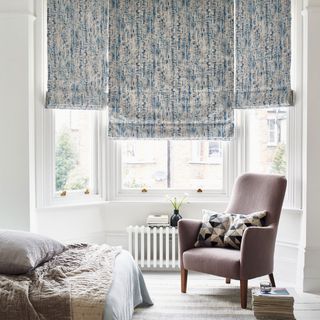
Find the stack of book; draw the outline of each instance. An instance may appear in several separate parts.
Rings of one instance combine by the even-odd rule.
[[[285,288],[272,288],[271,293],[261,293],[260,288],[256,288],[252,290],[252,306],[254,314],[257,319],[295,319],[293,311],[294,303],[294,299]]]
[[[147,219],[147,225],[150,227],[164,227],[169,226],[169,219],[168,215],[149,215]]]

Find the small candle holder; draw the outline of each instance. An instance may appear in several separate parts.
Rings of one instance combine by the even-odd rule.
[[[260,289],[261,293],[270,293],[272,288],[272,284],[268,281],[264,281],[260,282]]]

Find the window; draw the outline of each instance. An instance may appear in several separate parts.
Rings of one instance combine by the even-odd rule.
[[[275,173],[286,174],[288,178],[287,194],[290,206],[301,207],[301,160],[301,78],[293,79],[297,105],[293,108],[250,110],[236,110],[236,136],[231,142],[207,141],[175,141],[157,140],[107,141],[105,131],[106,112],[82,111],[44,110],[46,60],[45,35],[45,5],[39,1],[39,18],[36,22],[37,28],[36,54],[38,62],[36,66],[36,86],[43,99],[37,99],[37,135],[37,196],[38,206],[66,203],[71,199],[105,200],[140,200],[151,194],[157,199],[163,199],[166,192],[176,194],[180,191],[194,192],[195,200],[200,201],[208,194],[207,201],[227,200],[236,177],[246,171],[266,173]],[[301,3],[295,1],[293,20],[299,20],[300,28],[294,23],[293,44],[293,77],[301,74],[299,61],[301,57],[299,37],[301,33]],[[203,193],[196,193],[197,188],[203,188]],[[142,193],[141,189],[147,187],[148,193]]]
[[[169,140],[136,140],[134,141],[124,141],[120,143],[122,157],[122,180],[121,184],[123,189],[140,189],[144,188],[151,189],[189,189],[196,190],[200,188],[210,190],[221,190],[223,187],[223,147],[221,142],[210,141],[191,141],[185,140],[181,141]]]
[[[145,143],[135,140],[133,141],[128,141],[124,142],[125,145],[123,149],[124,150],[123,157],[123,161],[126,163],[131,164],[154,163],[155,161],[155,151],[157,146],[157,142],[149,141],[149,145],[148,143],[149,148],[145,148]]]
[[[287,115],[287,111],[282,108],[276,108],[278,109],[274,109],[268,110],[267,114],[268,136],[268,145],[271,146],[276,146],[280,143],[285,143],[286,137],[286,130],[287,122],[286,124]]]
[[[52,147],[49,152],[46,170],[51,173],[48,181],[50,196],[48,196],[46,202],[50,204],[63,201],[82,200],[87,200],[95,198],[99,193],[98,175],[99,163],[99,159],[98,118],[98,112],[92,111],[66,110],[53,110],[48,113],[51,131],[46,131],[49,140],[52,139]]]
[[[268,129],[268,145],[275,145],[277,144],[278,136],[277,124],[276,119],[267,119]]]
[[[247,121],[247,130],[246,134],[247,138],[247,149],[246,153],[247,157],[247,170],[254,172],[280,174],[287,175],[287,151],[288,145],[286,137],[288,109],[280,108],[277,109],[271,109],[250,110],[246,111]]]
[[[223,154],[222,143],[219,141],[192,141],[192,162],[197,163],[202,163],[221,164],[223,159]]]

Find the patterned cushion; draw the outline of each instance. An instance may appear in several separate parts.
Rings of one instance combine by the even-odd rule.
[[[229,228],[234,218],[234,214],[222,213],[218,213],[213,211],[207,210],[203,210],[203,218],[202,225],[200,229],[195,247],[225,247],[224,242],[224,238],[225,234]]]
[[[267,211],[262,211],[260,212],[255,212],[250,214],[244,215],[241,214],[235,215],[233,221],[230,226],[229,230],[225,233],[224,242],[225,246],[228,246],[236,249],[240,249],[242,237],[245,230],[247,228],[251,226],[262,226],[262,220],[266,215]]]

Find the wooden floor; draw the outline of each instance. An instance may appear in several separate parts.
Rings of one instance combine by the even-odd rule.
[[[283,283],[275,276],[276,283],[278,287],[286,287],[294,297],[295,301],[295,317],[299,320],[320,320],[320,295],[311,294],[298,292],[294,289],[289,287],[286,283]],[[147,287],[150,289],[150,295],[157,285],[161,286],[166,282],[174,283],[174,286],[179,292],[180,276],[179,272],[151,272],[143,271]],[[224,279],[218,277],[192,272],[190,272],[188,279],[188,286],[191,291],[196,285],[200,291],[202,286],[205,288],[212,287],[224,287],[228,288],[230,285],[226,284]],[[261,280],[268,280],[268,276],[264,278],[260,278],[249,281],[249,288],[257,286]],[[239,281],[231,280],[231,287],[232,286],[239,286]]]

